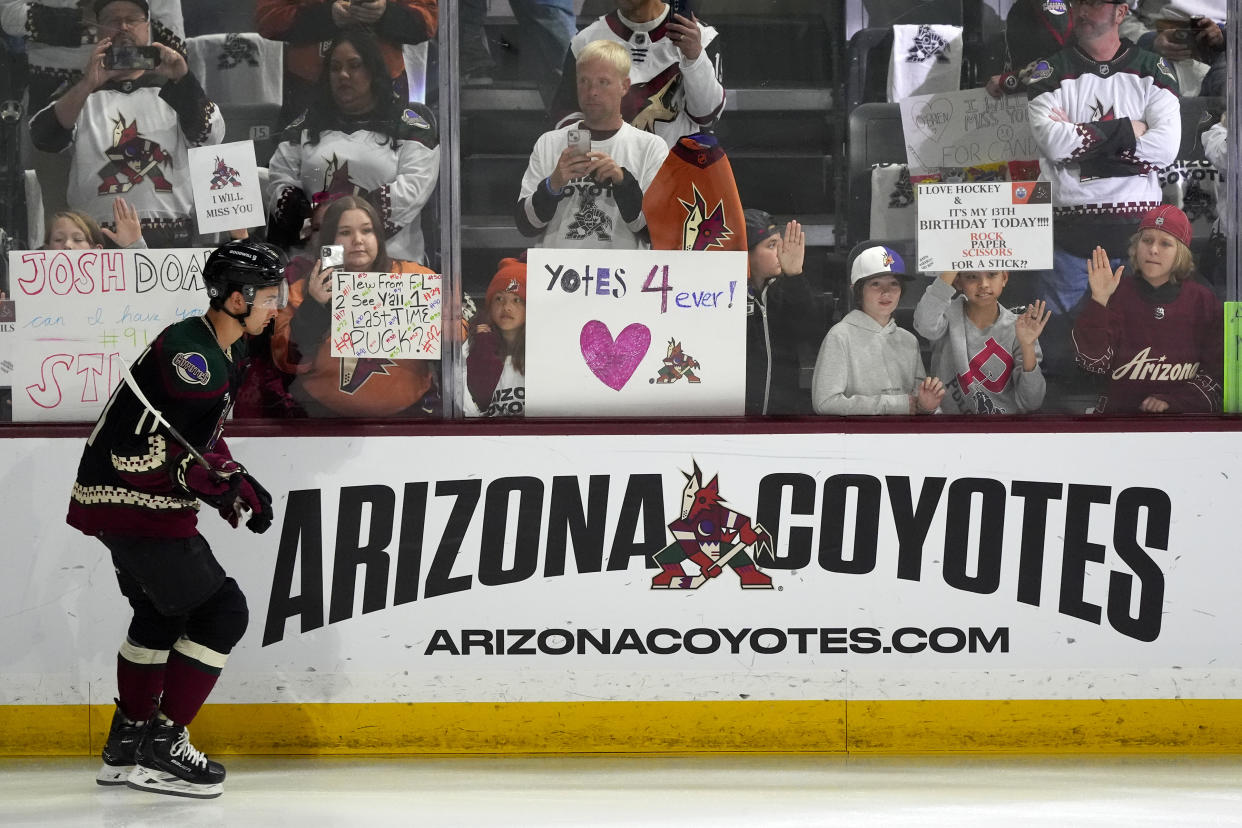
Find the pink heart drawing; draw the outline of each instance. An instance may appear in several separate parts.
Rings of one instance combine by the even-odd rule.
[[[625,327],[614,340],[606,324],[598,320],[591,320],[584,325],[580,334],[580,348],[587,366],[604,384],[619,392],[629,380],[648,350],[651,342],[651,331],[642,323],[632,323]]]

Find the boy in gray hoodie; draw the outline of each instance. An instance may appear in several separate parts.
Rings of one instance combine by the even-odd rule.
[[[942,407],[946,413],[981,414],[1009,414],[1034,412],[1042,406],[1046,385],[1039,363],[1043,356],[1037,341],[1051,315],[1042,301],[1032,302],[1020,316],[998,304],[1009,275],[1007,271],[946,272],[934,279],[914,310],[914,329],[932,343],[931,373],[942,381],[947,391]]]
[[[900,255],[886,246],[873,246],[861,251],[851,265],[851,281],[855,308],[830,330],[821,345],[815,366],[812,384],[813,407],[817,414],[849,415],[864,414],[935,414],[944,393],[943,384],[934,377],[926,377],[915,335],[897,326],[891,317],[899,302],[906,281],[910,281]]]

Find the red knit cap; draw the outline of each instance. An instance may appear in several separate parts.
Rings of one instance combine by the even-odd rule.
[[[1183,211],[1172,205],[1162,205],[1147,213],[1143,218],[1140,224],[1139,231],[1151,228],[1162,230],[1175,237],[1185,245],[1189,246],[1192,239],[1192,231],[1190,223]]]
[[[501,292],[515,292],[524,302],[526,298],[526,286],[527,264],[515,258],[504,258],[499,264],[499,269],[488,286],[485,300],[486,306],[490,307],[495,296]]]

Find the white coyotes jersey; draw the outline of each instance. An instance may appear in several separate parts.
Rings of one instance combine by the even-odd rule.
[[[647,23],[634,23],[613,12],[598,19],[578,33],[571,42],[571,52],[576,59],[588,43],[597,40],[609,40],[625,46],[631,55],[630,90],[621,104],[624,120],[640,129],[659,135],[670,148],[682,136],[694,133],[716,121],[723,109],[725,93],[706,48],[718,37],[715,28],[700,24],[703,51],[694,62],[683,63],[682,54],[667,32],[665,21],[671,11],[667,5],[662,15]]]
[[[1073,45],[1034,65],[1028,89],[1031,128],[1044,156],[1042,165],[1053,183],[1053,203],[1061,213],[1139,213],[1162,202],[1158,171],[1176,160],[1181,138],[1181,117],[1177,83],[1169,63],[1159,56],[1124,41],[1121,50],[1110,62],[1095,61]],[[1121,119],[1146,123],[1146,132],[1135,140],[1132,127]]]

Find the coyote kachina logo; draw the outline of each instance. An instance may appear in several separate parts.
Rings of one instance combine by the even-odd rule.
[[[132,188],[149,179],[155,191],[170,192],[174,188],[164,174],[160,164],[172,164],[172,157],[156,142],[143,137],[139,132],[136,119],[127,124],[121,115],[114,124],[113,135],[113,145],[103,153],[110,161],[99,171],[102,181],[98,188],[98,195],[112,195],[128,193]]]
[[[237,187],[242,186],[238,171],[227,164],[220,156],[215,157],[215,164],[210,185],[210,190],[217,190],[229,186]]]
[[[692,474],[686,474],[687,483],[683,493],[680,517],[667,525],[675,541],[652,556],[663,570],[651,582],[651,589],[697,589],[709,580],[719,577],[727,565],[737,575],[742,589],[772,589],[771,577],[759,571],[755,565],[755,557],[762,553],[771,556],[773,547],[772,539],[762,526],[752,523],[750,518],[727,507],[719,492],[718,474],[704,486],[700,469],[695,462]],[[691,576],[684,571],[681,563],[688,559],[699,567],[699,574]]]

